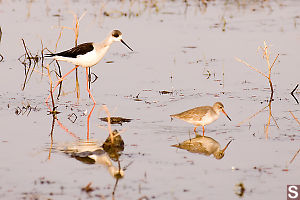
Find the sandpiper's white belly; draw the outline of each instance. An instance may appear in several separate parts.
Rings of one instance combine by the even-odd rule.
[[[201,119],[202,120],[194,120],[192,119],[189,121],[188,122],[193,124],[197,126],[201,126],[199,125],[203,126],[207,125],[213,122],[218,119],[219,115],[220,114],[214,113],[209,112],[205,114]]]

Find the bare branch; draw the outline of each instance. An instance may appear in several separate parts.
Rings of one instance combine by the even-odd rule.
[[[251,68],[265,77],[267,78],[269,77],[265,75],[265,74],[254,67],[253,67],[246,62],[238,58],[235,58],[237,61],[242,63]]]

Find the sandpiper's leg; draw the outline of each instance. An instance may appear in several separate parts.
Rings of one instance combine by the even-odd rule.
[[[90,91],[89,86],[89,76],[88,67],[86,67],[86,72],[87,86],[87,90],[89,94],[92,99],[92,101],[94,102],[94,106],[96,103]]]
[[[57,82],[55,86],[52,91],[52,94],[54,92],[57,87],[66,77],[68,75],[77,68],[80,66],[78,65],[76,65],[73,69],[60,78]],[[45,103],[46,101],[46,105],[51,95],[50,93],[46,100]]]
[[[204,135],[204,130],[205,132],[204,126],[202,126],[203,130],[203,137]]]

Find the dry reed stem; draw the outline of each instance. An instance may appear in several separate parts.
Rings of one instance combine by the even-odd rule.
[[[295,154],[291,160],[290,160],[289,164],[291,164],[299,153],[300,152],[300,148]]]
[[[238,58],[235,58],[237,61],[242,63],[256,71],[265,77],[268,78],[265,74],[254,67],[251,66],[251,65],[244,61]]]
[[[74,18],[75,28],[73,28],[73,29],[75,36],[75,46],[79,45],[78,44],[79,28],[79,22],[80,20],[84,15],[81,16],[80,19],[78,19],[76,14],[73,11],[72,13]],[[76,93],[77,99],[79,102],[80,95],[80,91],[78,77],[78,69],[76,69],[76,77],[75,75],[76,83]]]
[[[51,142],[48,155],[48,159],[49,161],[51,157],[51,153],[53,145],[53,133],[55,121],[56,117],[55,114],[52,114],[53,118],[52,123],[50,135],[51,139]],[[54,109],[54,101],[52,91],[52,80],[50,74],[49,65],[49,63],[46,67],[48,74],[48,75],[50,82],[50,90],[52,102],[53,107]]]
[[[48,77],[50,82],[50,94],[52,102],[52,104],[53,108],[52,106],[53,110],[51,111],[53,111],[55,106],[54,101],[52,90],[52,86],[53,82],[50,75],[49,65],[49,63],[46,67],[48,73]],[[51,108],[49,107],[50,112],[51,110]]]
[[[279,54],[277,54],[277,55],[273,62],[271,66],[271,70],[272,69],[276,61],[279,56]]]
[[[279,126],[277,122],[272,114],[273,113],[270,113],[272,118],[275,123],[275,124],[279,130]]]
[[[51,136],[51,141],[48,155],[48,160],[52,159],[51,158],[51,154],[53,146],[53,134],[49,135]],[[53,126],[54,128],[54,123]]]
[[[289,111],[292,116],[296,121],[300,126],[300,122],[291,111]]]
[[[271,116],[272,115],[271,110],[270,103],[268,104],[269,108],[269,115],[268,119],[267,124],[265,127],[265,136],[267,140],[268,138],[268,132],[270,124]]]
[[[268,105],[262,108],[262,109],[258,111],[254,114],[246,119],[237,124],[237,126],[239,126],[248,121],[257,115],[261,112],[267,107],[268,107]]]

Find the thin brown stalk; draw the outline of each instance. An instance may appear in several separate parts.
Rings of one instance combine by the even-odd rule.
[[[49,64],[48,64],[46,68],[47,68],[49,81],[50,81],[50,93],[52,104],[52,111],[54,111],[55,105],[53,95],[52,89],[52,85],[53,83],[50,75]]]
[[[289,111],[292,116],[296,121],[300,126],[300,122],[291,111]]]
[[[41,44],[42,48],[41,53],[41,60],[42,72],[43,74],[43,70],[44,66],[43,68],[44,60],[44,52],[43,54],[44,51],[43,42],[41,39]],[[44,76],[41,76],[41,80],[42,78]]]
[[[272,114],[271,112],[271,116],[274,122],[278,129],[280,129],[278,124],[273,115]]]
[[[48,156],[48,160],[52,159],[51,158],[51,154],[53,146],[53,135],[55,120],[55,118],[53,117],[51,130],[50,135],[51,140]]]
[[[79,21],[76,14],[74,13],[72,13],[74,18],[75,28],[73,28],[73,29],[75,36],[75,48],[78,44],[79,28]],[[80,94],[79,82],[78,77],[78,68],[76,68],[75,72],[76,88],[76,93],[77,99],[79,102]]]
[[[53,134],[54,128],[56,117],[55,113],[52,113],[52,124],[50,133],[51,141],[50,147],[49,150],[48,159],[49,161],[51,157],[51,153],[53,145]],[[55,107],[52,91],[52,80],[50,74],[49,65],[49,63],[46,67],[47,70],[50,83],[50,91],[52,103],[52,106],[53,112]]]
[[[271,110],[271,101],[270,101],[268,106],[269,108],[269,115],[267,123],[265,129],[265,136],[267,140],[268,138],[268,132],[270,124],[271,116],[272,115]]]
[[[236,125],[239,126],[248,121],[257,115],[261,112],[267,107],[268,107],[268,105],[262,108],[262,109],[258,111],[254,114],[241,122]]]
[[[298,154],[299,154],[300,150],[299,148],[298,150],[290,161],[289,164],[291,164],[295,159]]]
[[[25,52],[27,56],[27,58],[29,58],[33,56],[29,55],[25,42],[23,38],[21,39],[25,50]],[[29,59],[29,67],[31,64],[31,59]]]
[[[254,67],[251,66],[251,65],[244,61],[238,58],[236,58],[237,61],[242,63],[254,70],[261,74],[263,76],[267,78],[268,78],[265,74]]]
[[[279,56],[279,54],[277,54],[277,55],[273,62],[271,66],[271,70],[272,69],[276,61]]]

